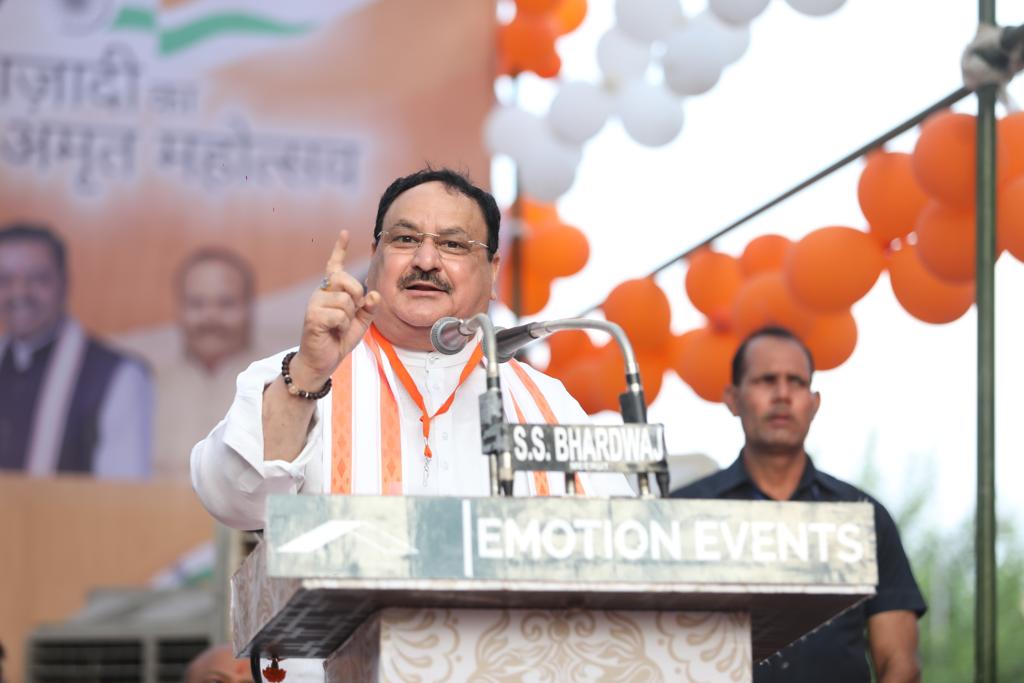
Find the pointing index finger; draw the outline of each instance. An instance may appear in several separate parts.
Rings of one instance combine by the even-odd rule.
[[[329,278],[333,273],[344,270],[344,262],[347,249],[349,242],[349,231],[342,229],[334,246],[326,266],[326,273]]]

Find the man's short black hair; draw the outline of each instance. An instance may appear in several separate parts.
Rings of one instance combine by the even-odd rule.
[[[49,228],[40,224],[25,222],[16,222],[0,228],[0,245],[16,241],[34,241],[42,244],[50,249],[62,280],[67,282],[66,249],[62,240]]]
[[[803,341],[791,331],[785,328],[777,326],[765,326],[751,333],[741,343],[732,359],[731,378],[732,386],[739,386],[746,370],[745,359],[747,349],[751,342],[760,337],[770,337],[794,342],[802,349],[807,358],[810,371],[810,377],[813,377],[815,366],[812,353]]]
[[[488,192],[474,185],[466,175],[448,168],[433,169],[429,166],[421,170],[393,181],[380,197],[373,236],[375,244],[379,242],[383,227],[384,216],[397,197],[406,191],[424,183],[439,182],[452,191],[456,191],[473,200],[478,204],[486,224],[488,233],[487,242],[488,260],[492,259],[498,248],[501,215],[494,197]]]

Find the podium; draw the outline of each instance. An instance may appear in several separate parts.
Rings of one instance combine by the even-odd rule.
[[[236,654],[324,659],[327,682],[583,680],[751,681],[752,665],[874,594],[877,577],[875,537],[871,504],[649,499],[539,498],[450,498],[299,495],[269,497],[264,539],[231,580]]]

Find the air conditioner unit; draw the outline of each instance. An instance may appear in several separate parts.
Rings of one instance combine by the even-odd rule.
[[[28,644],[26,681],[33,683],[181,683],[188,663],[211,643],[212,626],[216,623],[214,598],[209,590],[190,588],[161,591],[125,589],[97,591],[91,594],[87,606],[73,618],[61,624],[42,626],[31,634]]]

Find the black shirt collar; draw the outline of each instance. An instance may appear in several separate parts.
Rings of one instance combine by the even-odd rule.
[[[769,499],[759,488],[750,476],[744,464],[742,450],[736,460],[723,472],[719,481],[721,488],[718,494],[724,494],[731,491],[746,489],[754,493],[756,498]],[[823,481],[809,456],[805,460],[805,466],[797,486],[790,500],[818,500],[819,496],[816,491],[819,486],[827,486],[827,482]]]

